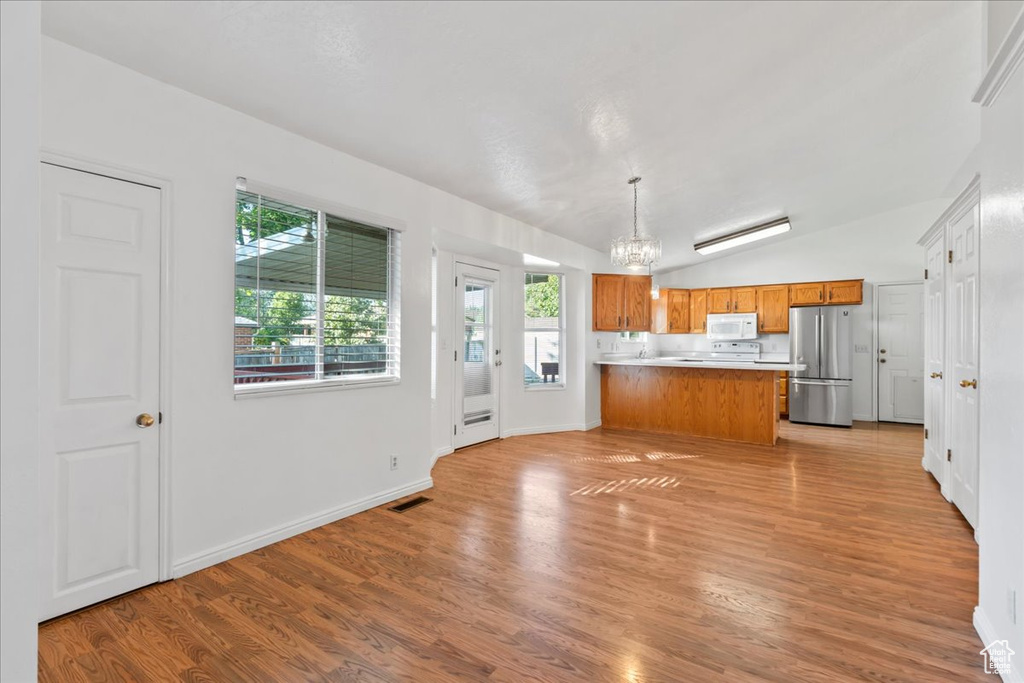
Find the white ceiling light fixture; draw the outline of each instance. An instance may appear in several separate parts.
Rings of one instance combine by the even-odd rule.
[[[523,253],[523,264],[527,266],[556,267],[561,264],[558,262],[546,259],[526,253]]]
[[[622,266],[637,270],[644,268],[648,268],[659,261],[661,256],[661,241],[653,237],[638,234],[637,202],[638,200],[637,185],[642,178],[634,177],[626,181],[634,188],[634,216],[632,236],[625,236],[614,239],[611,245],[611,261],[613,265]]]
[[[788,216],[780,219],[748,228],[734,233],[695,244],[693,249],[703,255],[708,255],[770,237],[790,231],[791,227]]]

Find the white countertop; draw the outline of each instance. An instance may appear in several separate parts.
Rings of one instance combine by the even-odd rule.
[[[754,371],[786,371],[790,372],[805,370],[807,365],[781,361],[735,362],[672,357],[653,358],[620,357],[616,358],[609,358],[593,361],[597,365],[616,365],[716,369],[730,369]]]

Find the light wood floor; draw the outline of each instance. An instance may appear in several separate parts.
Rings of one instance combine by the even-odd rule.
[[[970,622],[976,599],[976,547],[969,529],[920,466],[921,429],[861,424],[851,430],[784,425],[777,448],[607,431],[519,437],[468,449],[440,460],[434,471],[433,502],[401,515],[377,508],[172,582],[161,584],[44,625],[40,629],[40,679],[46,681],[133,680],[248,681],[794,681],[983,681],[978,641]]]

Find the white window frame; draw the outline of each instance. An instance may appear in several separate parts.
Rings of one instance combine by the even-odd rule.
[[[539,275],[555,276],[559,278],[559,324],[557,330],[553,328],[538,331],[557,331],[559,335],[558,341],[559,355],[559,381],[552,383],[527,383],[524,376],[522,386],[525,391],[561,391],[567,389],[566,328],[566,275],[562,272],[533,268],[535,269],[524,269],[520,280],[522,301],[522,309],[523,333],[520,337],[522,356],[525,357],[525,337],[527,331],[525,327],[525,277],[532,274]]]
[[[362,377],[336,377],[306,380],[289,380],[238,385],[234,381],[234,352],[232,356],[232,383],[235,400],[292,394],[399,385],[401,381],[401,239],[405,226],[404,222],[360,209],[339,204],[278,187],[238,177],[232,192],[232,219],[236,220],[237,192],[242,191],[261,195],[316,211],[320,222],[319,239],[323,238],[323,230],[326,214],[391,231],[394,237],[394,255],[388,262],[388,311],[394,330],[395,372],[387,375]],[[322,245],[319,250],[318,283],[321,278],[324,255]],[[234,236],[232,232],[232,282],[234,286]],[[322,293],[318,284],[318,309],[323,309]],[[232,348],[234,348],[234,328],[232,323]],[[318,316],[322,320],[322,310],[318,310]]]

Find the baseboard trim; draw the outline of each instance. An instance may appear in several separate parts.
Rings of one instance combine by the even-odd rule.
[[[856,421],[875,422],[877,421],[872,415],[868,414],[853,414],[852,419]]]
[[[416,482],[382,492],[339,507],[334,508],[258,533],[243,538],[185,558],[174,564],[171,572],[172,578],[179,578],[252,551],[386,503],[431,488],[433,484],[431,477]]]
[[[516,436],[531,435],[572,431],[584,431],[588,428],[583,424],[569,424],[565,425],[558,425],[534,427],[521,428],[505,430],[501,433],[501,438],[507,438]]]
[[[438,449],[434,452],[432,457],[431,468],[435,465],[439,458],[453,453],[454,449],[450,446],[446,446]]]
[[[602,423],[600,419],[584,424],[584,431],[588,431],[596,428],[601,426]]]
[[[1000,639],[996,633],[991,623],[980,606],[975,607],[973,614],[973,624],[976,631],[981,640],[982,647],[987,647],[988,644]],[[1007,674],[1001,674],[1000,677],[1004,683],[1024,683],[1024,677],[1021,670],[1020,659],[1015,659],[1011,664],[1011,671]],[[1024,650],[1024,647],[1018,647],[1017,650]],[[979,648],[979,657],[982,656]]]

